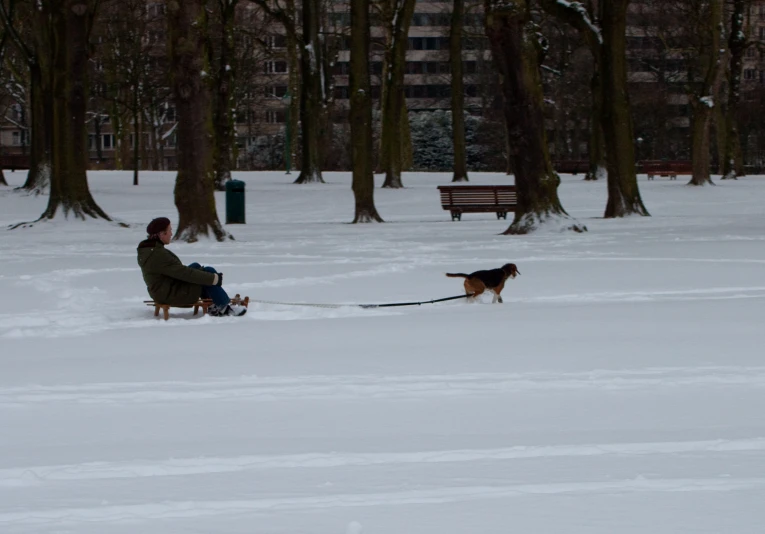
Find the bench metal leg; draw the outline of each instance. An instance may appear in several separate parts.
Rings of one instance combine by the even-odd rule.
[[[457,221],[461,221],[461,212],[457,212],[453,211],[451,213],[452,221],[457,220]]]
[[[497,212],[496,215],[497,215],[497,219],[505,219],[506,221],[507,216],[507,212]]]

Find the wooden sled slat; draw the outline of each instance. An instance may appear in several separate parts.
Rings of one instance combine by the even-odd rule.
[[[193,308],[193,314],[194,316],[198,315],[199,309],[202,309],[203,315],[207,314],[208,307],[213,304],[212,299],[199,299],[196,303],[186,306],[174,306],[155,302],[151,300],[142,301],[148,306],[154,306],[154,316],[158,318],[161,310],[165,321],[169,319],[170,308]],[[248,295],[243,298],[237,293],[235,297],[230,299],[230,304],[243,306],[248,309],[249,301]]]

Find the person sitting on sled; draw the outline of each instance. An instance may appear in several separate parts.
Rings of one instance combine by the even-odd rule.
[[[223,274],[209,266],[203,267],[198,263],[193,263],[188,266],[183,265],[178,257],[164,246],[170,243],[172,236],[171,222],[168,218],[160,217],[151,221],[147,227],[147,238],[137,246],[137,259],[150,296],[155,302],[175,306],[193,306],[200,298],[213,300],[213,304],[208,307],[208,314],[212,316],[245,315],[246,307],[231,307],[229,296],[222,287]]]

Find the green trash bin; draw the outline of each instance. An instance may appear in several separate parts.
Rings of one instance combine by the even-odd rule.
[[[245,224],[245,182],[238,180],[230,180],[225,184],[226,194],[226,224]]]

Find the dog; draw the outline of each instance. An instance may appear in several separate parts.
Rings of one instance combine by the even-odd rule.
[[[501,293],[508,278],[514,279],[516,276],[521,274],[514,263],[508,263],[499,268],[488,270],[481,270],[469,274],[459,273],[446,273],[446,277],[458,277],[465,278],[464,285],[466,293],[472,300],[487,290],[493,291],[494,295],[492,303],[498,302],[503,303]]]

